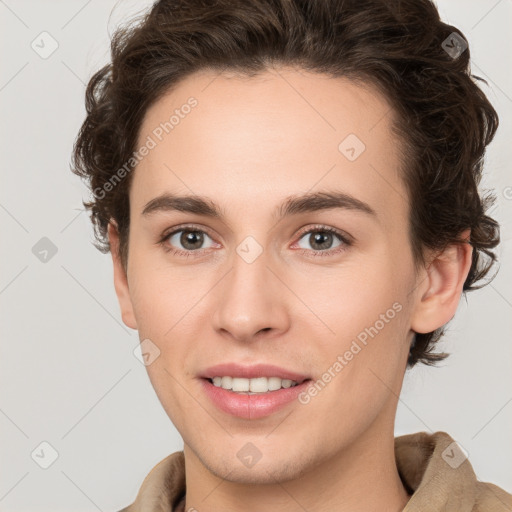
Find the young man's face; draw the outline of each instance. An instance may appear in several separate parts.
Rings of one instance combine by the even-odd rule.
[[[399,145],[391,133],[391,107],[378,93],[346,81],[284,68],[245,79],[205,71],[191,76],[147,110],[136,148],[148,143],[148,135],[157,143],[134,171],[130,194],[130,228],[126,293],[121,300],[124,321],[159,348],[160,354],[146,369],[163,407],[183,438],[187,455],[201,461],[212,473],[239,482],[271,482],[295,478],[343,451],[353,450],[358,442],[392,435],[395,412],[411,341],[420,280],[414,268],[409,235],[407,192],[400,176]],[[220,390],[202,378],[212,366],[227,363],[249,366],[268,363],[312,380],[300,386],[300,396],[286,402],[290,391],[270,391],[265,395],[242,395]],[[143,213],[149,202],[165,194],[208,198],[220,210],[221,218],[158,207]],[[321,192],[343,194],[349,198],[338,208],[291,212],[280,219],[278,209],[292,197]],[[175,113],[174,126],[168,134],[156,129]],[[191,96],[197,100],[197,106],[182,109]],[[116,281],[118,292],[123,286],[118,267]],[[213,390],[222,393],[219,403],[212,399]],[[285,402],[275,407],[277,393]],[[228,368],[218,376],[234,376]],[[323,230],[338,230],[342,238]],[[279,370],[269,370],[266,377],[273,377]]]

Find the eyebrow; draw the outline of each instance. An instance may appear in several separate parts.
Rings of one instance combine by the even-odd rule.
[[[273,218],[280,220],[287,216],[329,209],[338,209],[353,210],[377,217],[376,211],[366,203],[348,194],[335,191],[326,191],[290,196],[274,211]],[[209,198],[196,195],[176,195],[168,193],[163,194],[149,201],[145,206],[142,212],[143,217],[157,212],[180,211],[223,220],[226,216],[221,208]]]

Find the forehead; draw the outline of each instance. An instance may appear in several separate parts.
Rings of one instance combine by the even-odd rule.
[[[357,85],[346,78],[336,78],[289,68],[282,68],[262,73],[254,77],[243,77],[230,73],[204,70],[190,75],[162,97],[148,109],[140,129],[137,148],[151,146],[136,168],[130,193],[131,206],[141,212],[145,203],[163,192],[197,194],[219,199],[221,206],[232,205],[234,209],[263,208],[268,204],[269,210],[282,198],[292,194],[316,190],[337,188],[372,203],[376,210],[397,206],[404,201],[406,195],[399,173],[400,146],[391,129],[393,112],[385,98],[372,87]]]

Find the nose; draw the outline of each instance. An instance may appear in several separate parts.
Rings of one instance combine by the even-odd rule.
[[[263,336],[267,339],[281,334],[287,330],[290,325],[289,306],[288,301],[292,300],[286,286],[275,275],[276,271],[269,267],[269,259],[264,252],[254,261],[249,263],[237,254],[233,259],[233,266],[219,284],[214,300],[215,304],[212,318],[213,328],[224,336],[243,343],[258,339]]]

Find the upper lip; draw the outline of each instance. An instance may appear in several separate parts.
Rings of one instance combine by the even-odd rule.
[[[199,375],[203,378],[211,378],[219,376],[228,376],[240,378],[277,377],[284,379],[288,379],[300,383],[310,378],[306,375],[302,374],[273,365],[269,364],[259,364],[247,366],[235,363],[222,363],[208,368]]]

